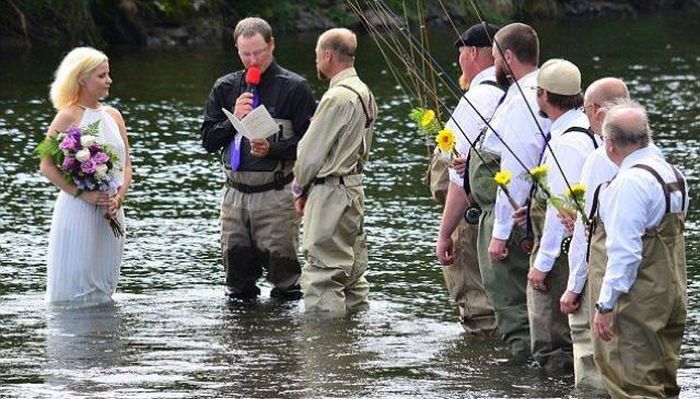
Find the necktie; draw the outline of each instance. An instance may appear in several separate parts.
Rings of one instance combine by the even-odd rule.
[[[240,165],[241,153],[241,144],[242,134],[236,133],[229,147],[230,162],[231,170],[233,171],[237,171]],[[255,108],[258,106],[260,101],[257,87],[253,87],[252,91],[253,95],[253,103],[252,107]]]

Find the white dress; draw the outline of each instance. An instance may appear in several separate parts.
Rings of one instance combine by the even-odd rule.
[[[61,191],[56,199],[49,238],[47,272],[47,287],[46,300],[51,303],[61,303],[87,305],[109,302],[116,288],[120,270],[124,244],[124,237],[116,239],[108,223],[99,207]],[[80,126],[84,127],[97,120],[101,120],[97,143],[111,145],[119,156],[120,167],[116,177],[119,185],[123,184],[124,177],[123,168],[126,152],[124,142],[120,134],[117,123],[102,105],[99,109],[86,108]],[[117,217],[122,226],[125,227],[123,209],[119,209]]]

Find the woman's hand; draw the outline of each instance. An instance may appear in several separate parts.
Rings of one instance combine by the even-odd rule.
[[[119,209],[121,208],[122,204],[122,195],[118,193],[113,196],[111,196],[108,200],[107,206],[105,208],[105,214],[115,218]]]
[[[84,191],[77,197],[93,205],[100,206],[104,206],[108,205],[109,197],[107,193],[98,191]]]

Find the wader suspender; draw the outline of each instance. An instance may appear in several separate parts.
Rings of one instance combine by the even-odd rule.
[[[371,116],[368,110],[362,97],[358,91],[347,85],[343,84],[339,84],[338,86],[349,90],[356,94],[361,104],[364,115],[365,115],[366,121],[364,126],[365,130],[369,129],[369,128],[374,120],[373,116]],[[362,139],[362,143],[364,154],[365,156],[368,152],[366,140],[366,134],[363,133]],[[362,158],[361,156],[358,162],[358,168],[357,173],[362,173],[364,168]],[[369,96],[368,100],[371,105],[372,98],[372,94],[368,88]]]
[[[670,183],[666,183],[661,177],[656,170],[645,164],[637,164],[632,166],[633,168],[637,168],[648,171],[660,184],[665,196],[665,213],[670,213],[670,194],[675,191],[680,191],[682,197],[681,206],[681,211],[685,211],[686,195],[686,185],[685,180],[675,166],[670,165],[677,180],[676,182]],[[588,219],[590,224],[589,229],[589,235],[587,252],[586,257],[586,261],[588,264],[590,258],[591,244],[591,239],[595,230],[594,217],[597,211],[599,203],[599,191],[603,184],[601,184],[595,189],[591,211]]]
[[[595,150],[599,147],[599,146],[593,134],[590,129],[587,129],[579,127],[573,126],[575,127],[571,127],[561,134],[563,135],[572,132],[580,132],[585,134],[588,135],[592,142]]]
[[[373,121],[374,121],[373,117],[369,114],[368,110],[362,97],[358,91],[347,85],[339,84],[338,86],[345,88],[351,91],[356,94],[361,104],[363,112],[366,118],[365,129],[368,129]],[[372,99],[372,95],[369,91],[369,98],[370,104]]]
[[[468,196],[471,192],[468,175],[469,175],[469,168],[470,154],[468,151],[465,163],[465,167],[463,188]],[[503,103],[506,97],[507,92],[496,82],[491,80],[485,80],[480,83],[481,84],[492,86],[497,88],[504,92],[500,98],[494,110],[494,115],[497,108]],[[473,142],[473,148],[476,152],[477,145],[484,136],[489,126],[485,126],[480,132],[476,138]]]
[[[666,208],[665,213],[670,213],[670,194],[675,191],[680,191],[682,196],[681,211],[684,211],[686,198],[685,187],[685,181],[675,167],[671,167],[677,180],[678,181],[671,183],[666,183],[661,177],[658,172],[648,165],[642,164],[637,164],[632,166],[633,168],[637,168],[645,170],[654,176],[654,177],[660,184],[665,196],[665,204]]]
[[[562,136],[568,133],[574,132],[578,132],[586,134],[590,138],[595,150],[599,147],[593,133],[588,129],[576,126],[572,126],[563,132]],[[531,217],[531,206],[533,201],[530,199],[530,206],[528,206],[526,220],[526,235],[532,234]],[[562,253],[568,254],[569,245],[571,240],[571,236],[563,238],[561,248]],[[540,156],[539,164],[541,164],[547,147],[547,143],[551,137],[549,132],[546,137],[545,145]],[[532,198],[537,190],[536,184],[533,184],[528,198]]]
[[[597,212],[599,203],[599,199],[600,189],[606,184],[610,183],[610,181],[599,184],[596,188],[594,192],[591,210],[588,217],[589,225],[587,226],[589,230],[588,238],[587,242],[586,259],[586,263],[589,263],[591,251],[591,243],[592,239],[596,226],[594,218]]]

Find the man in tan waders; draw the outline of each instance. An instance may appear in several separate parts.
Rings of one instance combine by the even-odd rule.
[[[593,319],[595,360],[603,378],[606,389],[613,398],[664,397],[676,397],[681,392],[676,380],[680,347],[686,323],[687,307],[687,287],[684,224],[688,201],[686,182],[680,171],[666,163],[650,145],[651,132],[645,110],[636,103],[625,101],[611,108],[607,113],[603,128],[606,151],[610,159],[620,167],[619,173],[599,195],[599,210],[592,229],[589,279],[595,304],[595,314]]]
[[[535,239],[534,248],[530,258],[531,266],[528,275],[527,301],[533,358],[550,373],[571,373],[573,369],[573,349],[568,317],[560,311],[559,300],[565,290],[569,271],[567,254],[562,252],[568,250],[565,239],[569,235],[560,220],[558,210],[537,193],[539,188],[533,188],[529,208],[530,221]],[[548,135],[549,144],[542,153],[540,164],[548,166],[547,184],[551,193],[563,199],[568,188],[580,182],[581,169],[588,155],[601,145],[601,140],[589,130],[589,122],[581,107],[583,103],[580,70],[572,63],[562,59],[551,59],[543,64],[540,68],[537,80],[537,96],[540,112],[553,121]],[[579,206],[582,210],[583,202]]]
[[[567,287],[560,300],[560,310],[568,316],[573,346],[575,385],[599,391],[604,389],[601,377],[594,363],[590,321],[590,285],[587,281],[588,267],[586,252],[587,248],[587,241],[583,219],[579,216],[575,222],[568,254],[569,276]],[[602,126],[607,109],[606,105],[620,99],[629,99],[629,92],[624,82],[619,79],[608,77],[595,81],[587,88],[584,98],[583,109],[590,123],[590,128],[602,141]],[[581,171],[580,183],[586,188],[583,210],[585,215],[590,214],[595,189],[602,183],[612,180],[618,171],[618,167],[607,156],[605,148],[602,144],[587,157]]]
[[[369,154],[377,111],[377,105],[369,88],[360,80],[354,67],[357,39],[352,31],[342,28],[327,30],[319,37],[316,49],[316,61],[319,78],[330,79],[329,89],[322,98],[304,139],[299,143],[297,161],[294,168],[295,181],[293,187],[296,211],[304,215],[304,229],[303,246],[307,260],[302,270],[302,286],[306,311],[324,313],[334,316],[356,311],[367,305],[369,286],[364,274],[367,266],[366,238],[363,224],[364,214],[364,199],[362,173]]]
[[[519,204],[525,203],[530,186],[526,180],[516,177],[526,171],[517,160],[522,161],[528,169],[537,165],[544,141],[540,128],[546,133],[549,129],[550,121],[542,117],[533,118],[530,109],[536,114],[538,110],[535,91],[539,57],[539,42],[536,32],[529,26],[518,22],[501,28],[495,36],[503,55],[494,44],[493,51],[497,81],[503,85],[511,84],[502,103],[496,110],[490,124],[477,146],[480,156],[471,149],[469,157],[469,183],[474,201],[482,208],[478,236],[479,265],[485,288],[494,306],[499,331],[506,343],[511,347],[514,362],[525,362],[530,354],[530,339],[526,298],[528,256],[518,246],[525,233],[514,222],[512,215],[514,210],[503,192],[497,188],[493,179],[494,173],[500,169],[508,170],[514,177],[508,187],[513,199]],[[522,89],[524,96],[516,85],[515,80]]]
[[[475,206],[470,207],[469,194],[469,187],[464,185],[464,179],[466,156],[461,156],[455,160],[455,168],[449,170],[450,178],[445,205],[436,246],[436,256],[442,265],[446,285],[452,299],[458,304],[461,324],[468,334],[491,336],[496,330],[496,324],[494,310],[483,286],[477,252],[478,216],[480,209]],[[474,143],[485,127],[482,117],[488,120],[492,117],[499,101],[505,93],[496,83],[491,44],[491,39],[497,31],[497,27],[487,24],[487,31],[480,23],[463,32],[454,44],[459,50],[459,64],[462,71],[462,75],[469,84],[468,90],[458,104],[446,125],[455,135],[457,140],[456,148],[459,154],[468,154],[470,147],[470,142]],[[473,110],[469,103],[476,107],[480,115]],[[465,221],[465,210],[470,218]]]
[[[294,211],[290,189],[297,144],[306,130],[315,109],[315,101],[307,81],[298,75],[279,66],[273,58],[275,43],[269,23],[259,18],[246,18],[239,22],[234,31],[234,40],[240,58],[246,70],[234,72],[219,78],[212,89],[206,105],[204,120],[201,129],[202,143],[207,152],[219,152],[226,181],[221,208],[221,246],[226,275],[225,292],[230,299],[247,301],[254,300],[260,292],[255,283],[266,269],[267,278],[273,285],[272,296],[284,300],[301,298],[299,282],[300,267],[297,257],[299,219]],[[249,140],[237,132],[222,110],[226,109],[239,119],[243,118],[258,105],[264,105],[280,128],[279,132],[266,139]],[[252,67],[258,67],[261,75],[257,86],[246,84],[247,71]]]

